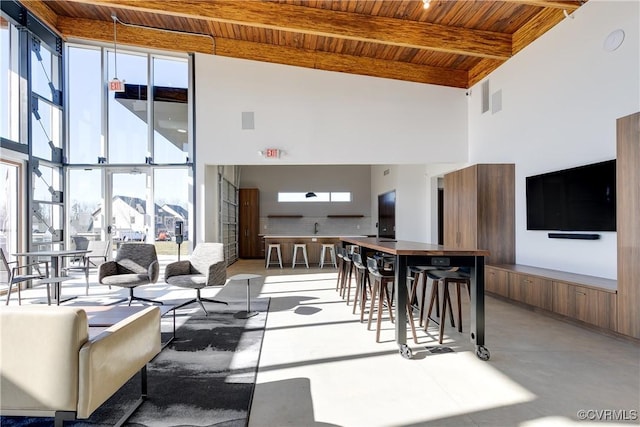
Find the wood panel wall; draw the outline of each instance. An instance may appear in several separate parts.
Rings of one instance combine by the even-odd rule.
[[[618,294],[617,298],[618,310],[618,332],[640,339],[640,112],[617,119],[617,208]]]

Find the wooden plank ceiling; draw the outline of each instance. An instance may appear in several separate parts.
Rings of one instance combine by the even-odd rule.
[[[469,88],[578,8],[585,1],[535,0],[431,0],[427,9],[422,0],[275,0],[270,1],[164,0],[23,0],[22,4],[53,28],[67,41],[88,40],[110,43],[114,41],[113,16],[117,17],[117,44],[181,52],[196,52],[362,75],[462,88]]]

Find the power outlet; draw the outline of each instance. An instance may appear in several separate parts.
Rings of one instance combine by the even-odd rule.
[[[433,257],[431,261],[431,265],[434,266],[450,266],[450,258],[446,257]]]

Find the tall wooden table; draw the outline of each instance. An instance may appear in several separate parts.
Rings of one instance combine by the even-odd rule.
[[[390,255],[395,256],[395,297],[396,315],[395,329],[396,341],[399,346],[400,354],[406,358],[412,358],[412,351],[406,343],[406,332],[407,314],[406,310],[407,290],[406,282],[407,278],[407,267],[414,266],[430,266],[442,268],[457,267],[469,267],[471,275],[470,334],[471,342],[475,344],[476,354],[479,358],[486,361],[491,356],[484,344],[485,326],[484,297],[484,258],[489,255],[489,250],[453,248],[440,245],[380,238],[361,238],[341,237],[344,246],[349,244],[358,246],[364,260],[367,253],[379,252]]]

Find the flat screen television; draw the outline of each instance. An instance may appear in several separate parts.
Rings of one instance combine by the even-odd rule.
[[[590,231],[616,231],[616,159],[558,171],[526,177],[526,186],[527,230]]]

